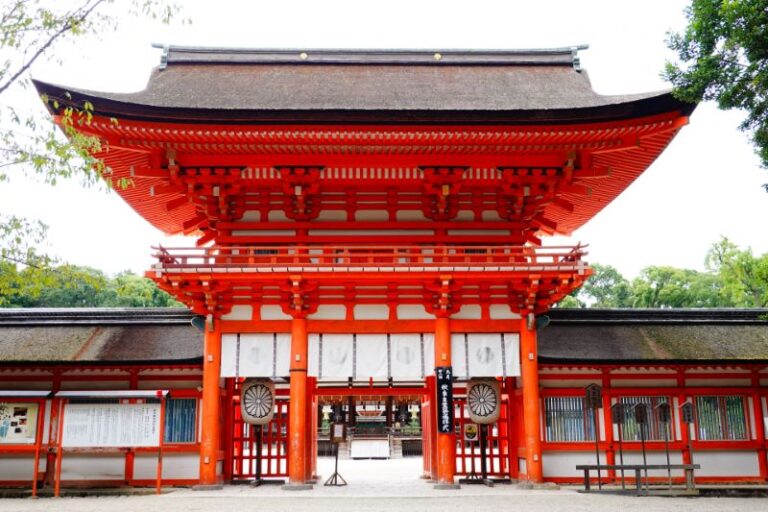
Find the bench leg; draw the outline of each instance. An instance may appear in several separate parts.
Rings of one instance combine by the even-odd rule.
[[[585,491],[589,491],[590,489],[590,485],[589,470],[584,470],[584,483]]]
[[[685,469],[686,490],[691,491],[695,490],[695,485],[694,474],[693,469]]]
[[[635,482],[637,495],[643,494],[642,493],[642,485],[641,470],[639,469],[635,469]]]

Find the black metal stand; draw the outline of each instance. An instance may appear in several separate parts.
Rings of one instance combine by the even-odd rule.
[[[335,465],[334,472],[328,480],[323,484],[326,486],[346,486],[347,484],[346,480],[338,473],[339,444],[334,442],[335,448]]]
[[[622,468],[620,471],[621,477],[621,482],[622,490],[626,490],[625,479],[624,461],[623,454],[623,421],[618,423],[618,438],[619,446],[620,464]],[[623,409],[622,412],[623,415]]]
[[[600,466],[601,466],[600,460],[599,441],[600,443],[599,428],[599,422],[598,409],[596,406],[593,410],[594,431],[595,439],[595,452],[596,456],[597,468],[598,490],[602,490],[602,482]]]
[[[254,479],[250,485],[254,487],[258,487],[264,483],[262,479],[262,455],[263,447],[262,443],[263,441],[262,437],[263,429],[261,425],[253,425],[253,436],[255,440],[255,448],[256,446]]]
[[[487,439],[486,435],[487,431],[487,425],[481,424],[479,427],[479,442],[480,458],[481,474],[479,475],[473,471],[465,478],[460,480],[459,483],[472,484],[482,484],[491,487],[495,484],[493,480],[488,477],[486,452],[487,450]]]
[[[648,469],[647,456],[645,440],[645,424],[640,422],[639,427],[641,442],[641,447],[643,460],[645,487],[644,485],[646,496],[649,490]]]

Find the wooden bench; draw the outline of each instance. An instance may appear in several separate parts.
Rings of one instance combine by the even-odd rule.
[[[641,475],[644,470],[683,470],[685,475],[685,483],[686,491],[692,491],[695,489],[694,470],[700,469],[700,465],[696,464],[658,464],[643,466],[645,465],[599,465],[593,464],[591,465],[577,465],[575,469],[584,471],[584,486],[586,491],[590,491],[590,471],[596,470],[605,471],[611,470],[616,471],[634,471],[635,475],[635,483],[638,494],[642,492],[642,479]]]

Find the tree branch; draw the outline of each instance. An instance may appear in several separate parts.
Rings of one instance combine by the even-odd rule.
[[[73,28],[73,22],[67,22],[46,41],[33,55],[29,60],[22,65],[20,69],[9,78],[4,84],[0,85],[0,94],[10,87],[20,76],[24,74],[35,61],[61,36]],[[77,17],[75,21],[79,23],[83,22],[97,6],[104,2],[104,0],[97,0],[94,4],[89,7]]]

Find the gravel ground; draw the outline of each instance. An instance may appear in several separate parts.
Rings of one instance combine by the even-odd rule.
[[[747,512],[768,510],[768,498],[688,498],[634,497],[607,495],[588,495],[577,493],[575,487],[556,490],[523,490],[511,485],[497,485],[492,488],[465,485],[459,490],[434,490],[431,484],[419,479],[421,459],[405,459],[388,461],[340,461],[339,473],[350,483],[345,487],[324,487],[322,483],[310,491],[285,492],[278,486],[269,485],[256,488],[245,486],[227,486],[221,491],[194,491],[187,489],[169,490],[161,496],[133,496],[76,498],[0,499],[0,512],[54,511],[59,512],[147,512],[245,511],[274,512],[418,512],[422,511],[459,512],[504,511],[525,512],[539,512],[561,510],[571,512],[638,512],[661,511],[679,512],[682,507],[695,507],[697,512]],[[321,459],[319,470],[327,478],[333,471],[332,460]]]

